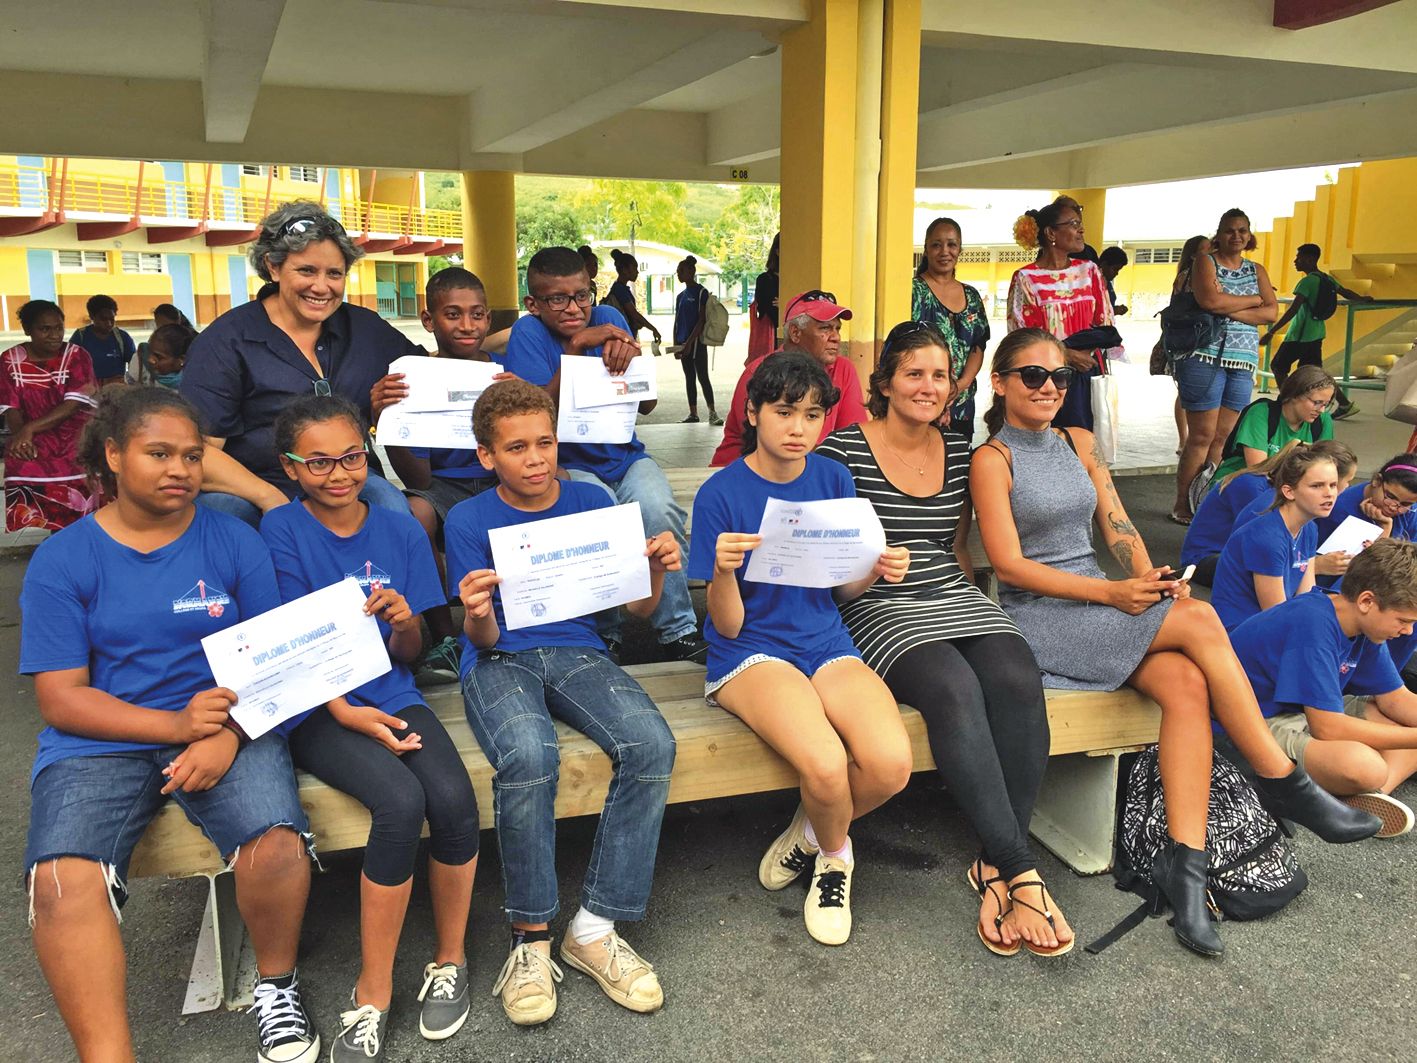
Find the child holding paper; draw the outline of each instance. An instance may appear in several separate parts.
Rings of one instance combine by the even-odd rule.
[[[793,766],[800,776],[801,803],[787,829],[772,844],[758,866],[763,888],[781,890],[809,870],[812,878],[803,913],[809,935],[823,944],[842,945],[851,932],[850,894],[855,859],[848,833],[850,823],[883,803],[906,786],[911,770],[911,749],[894,699],[882,680],[864,664],[834,603],[856,599],[880,578],[900,583],[909,568],[909,550],[888,546],[869,576],[831,590],[746,581],[744,577],[769,498],[797,502],[855,497],[852,475],[840,463],[809,453],[818,438],[825,413],[840,396],[818,361],[802,353],[783,353],[763,361],[749,382],[742,457],[706,481],[695,499],[690,577],[709,581],[706,633],[709,644],[706,697],[740,718]]]
[[[464,944],[479,843],[478,811],[469,776],[450,737],[415,687],[409,666],[422,647],[418,613],[446,601],[425,535],[412,517],[359,500],[368,469],[360,414],[345,398],[314,395],[295,400],[274,422],[275,441],[285,473],[300,486],[301,498],[265,514],[260,531],[272,554],[283,600],[290,601],[353,576],[368,593],[365,612],[376,617],[391,658],[392,669],[322,707],[282,723],[295,764],[366,805],[372,818],[360,882],[362,966],[330,1058],[336,1061],[380,1058],[393,994],[393,963],[410,896],[420,836],[425,818],[429,826],[429,881],[437,940],[433,959],[424,968],[419,1029],[427,1040],[443,1040],[459,1031],[470,1009]]]
[[[472,412],[480,462],[497,474],[499,486],[453,508],[445,529],[450,583],[465,607],[461,680],[468,722],[494,770],[494,812],[501,849],[506,911],[512,927],[511,951],[493,988],[510,1020],[519,1025],[538,1025],[555,1015],[561,970],[552,958],[549,922],[558,913],[554,812],[560,756],[553,720],[560,720],[593,739],[611,758],[613,770],[578,908],[566,929],[560,951],[562,960],[593,978],[613,1001],[635,1012],[653,1012],[664,1002],[655,970],[616,932],[615,921],[638,921],[645,915],[675,749],[674,737],[649,696],[609,658],[591,614],[512,630],[507,627],[491,543],[491,530],[609,508],[612,504],[600,486],[558,479],[554,408],[546,392],[519,379],[493,383],[479,398]],[[663,530],[646,541],[650,594],[626,607],[637,616],[650,616],[658,602],[666,575],[681,569],[675,535]]]
[[[26,571],[21,597],[20,671],[32,675],[44,723],[31,782],[32,809],[25,857],[34,942],[39,961],[81,1060],[134,1058],[125,1002],[125,957],[119,926],[129,859],[144,831],[170,795],[235,871],[237,904],[254,944],[258,977],[253,999],[258,1025],[258,1060],[268,1063],[315,1063],[321,1042],[302,1003],[295,965],[309,882],[309,834],[286,744],[276,733],[248,742],[228,715],[237,695],[216,685],[199,641],[281,604],[268,552],[255,532],[230,516],[193,504],[202,483],[204,445],[194,408],[174,392],[159,388],[109,388],[82,436],[77,457],[114,502],[41,543]]]

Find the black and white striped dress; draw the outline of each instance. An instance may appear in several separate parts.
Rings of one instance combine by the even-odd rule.
[[[889,546],[906,546],[912,554],[908,574],[899,585],[878,580],[864,595],[839,607],[852,637],[867,663],[883,677],[902,653],[927,643],[997,633],[1018,633],[1018,629],[1005,613],[966,578],[954,555],[954,535],[968,495],[969,443],[960,435],[943,431],[947,466],[941,491],[931,497],[915,497],[898,490],[885,476],[858,424],[831,433],[813,452],[844,464],[851,474],[858,495],[870,500],[883,525]]]

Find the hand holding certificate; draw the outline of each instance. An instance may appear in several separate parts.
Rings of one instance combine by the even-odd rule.
[[[562,442],[599,443],[627,443],[632,439],[639,403],[657,398],[653,363],[642,358],[633,358],[623,374],[612,376],[600,359],[586,356],[562,355],[557,430]]]
[[[403,399],[383,408],[378,417],[379,440],[386,445],[430,447],[449,449],[476,449],[476,443],[472,428],[471,411],[477,399],[502,371],[498,364],[454,358],[411,355],[398,358],[389,366],[392,374],[401,374],[408,393]]]
[[[886,559],[887,548],[884,530],[868,499],[854,497],[803,502],[768,498],[758,533],[761,542],[752,551],[744,577],[748,581],[803,587],[832,588],[870,577]],[[881,571],[889,581],[896,582],[903,577],[909,554],[898,559],[893,551],[889,566]]]

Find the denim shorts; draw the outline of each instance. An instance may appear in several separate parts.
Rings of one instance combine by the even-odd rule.
[[[861,654],[848,634],[844,632],[823,646],[806,651],[775,647],[772,652],[751,650],[725,662],[711,647],[709,661],[709,675],[717,674],[718,678],[707,679],[705,686],[705,699],[712,705],[719,705],[714,696],[715,692],[745,670],[760,662],[775,661],[788,664],[810,678],[825,666],[838,660],[850,658],[860,660]]]
[[[1197,357],[1188,357],[1175,362],[1173,372],[1183,410],[1196,412],[1214,410],[1222,407],[1236,411],[1242,410],[1249,404],[1253,387],[1253,373],[1250,369],[1223,368],[1219,362]]]
[[[287,826],[301,835],[308,835],[308,822],[298,796],[293,768],[285,739],[270,732],[241,749],[225,776],[210,790],[162,795],[163,768],[186,747],[179,745],[63,759],[44,768],[33,783],[31,817],[24,860],[27,874],[38,864],[61,857],[76,857],[100,863],[109,881],[115,908],[124,902],[127,892],[123,883],[133,851],[153,817],[171,796],[226,860],[231,858],[241,845],[277,826]]]

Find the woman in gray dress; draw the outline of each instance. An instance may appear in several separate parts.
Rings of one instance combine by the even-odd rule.
[[[1212,607],[1189,597],[1189,587],[1166,566],[1155,566],[1119,498],[1090,431],[1051,428],[1053,417],[1074,377],[1058,341],[1040,329],[1019,329],[1007,336],[995,352],[991,377],[994,399],[984,418],[991,439],[972,456],[970,486],[982,540],[1000,584],[1000,602],[1031,645],[1049,688],[1109,690],[1128,684],[1157,702],[1162,711],[1159,752],[1169,839],[1152,868],[1152,878],[1174,910],[1174,929],[1182,945],[1207,956],[1221,955],[1223,947],[1206,905],[1206,828],[1212,753],[1212,711],[1258,775],[1257,791],[1273,814],[1301,823],[1328,841],[1352,841],[1372,835],[1377,824],[1330,797],[1283,754],[1262,718],[1250,684]],[[1094,522],[1128,578],[1111,581],[1097,564],[1090,531]]]

